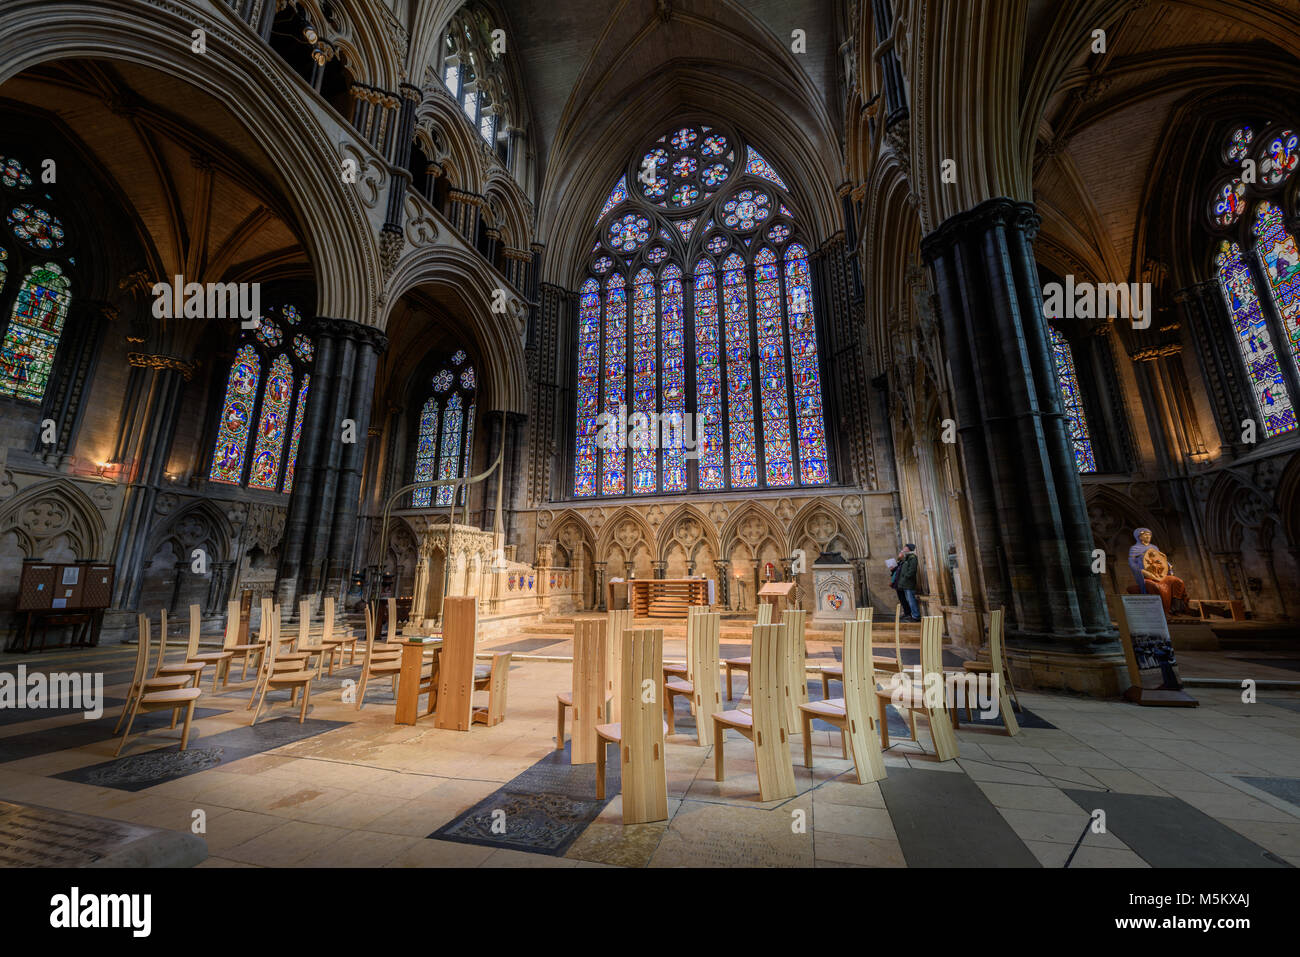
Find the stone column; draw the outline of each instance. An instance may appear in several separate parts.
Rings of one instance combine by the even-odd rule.
[[[1092,535],[1055,378],[1032,245],[1039,221],[1032,206],[999,197],[950,219],[922,241],[922,253],[933,275],[942,315],[942,339],[950,370],[979,561],[991,606],[1008,608],[1008,638],[1023,647],[1070,656],[1070,661],[1047,666],[1064,686],[1097,693],[1117,693],[1114,659],[1119,650],[1098,576],[1091,574]],[[1102,656],[1097,661],[1080,661],[1079,655]]]
[[[607,611],[607,600],[605,592],[605,562],[594,562],[596,595],[596,610],[603,611]]]
[[[316,372],[301,435],[298,469],[286,524],[278,585],[281,603],[294,608],[299,598],[319,592],[338,598],[346,592],[359,512],[361,482],[377,358],[387,345],[387,338],[376,329],[346,320],[320,318],[311,327],[317,349]]]
[[[667,565],[666,561],[654,561],[652,564],[653,577],[656,579],[662,579],[665,577],[666,565]]]
[[[715,605],[725,608],[730,608],[729,591],[730,561],[723,559],[714,559],[714,564],[716,576],[715,591]]]

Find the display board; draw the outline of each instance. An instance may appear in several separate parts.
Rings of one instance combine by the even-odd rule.
[[[114,568],[108,564],[84,562],[66,564],[26,560],[23,565],[16,611],[54,611],[107,608],[111,602]]]
[[[1185,692],[1177,668],[1177,663],[1160,595],[1117,595],[1112,597],[1111,607],[1118,624],[1131,686],[1124,694],[1127,699],[1149,706],[1174,706],[1195,707],[1199,702]]]

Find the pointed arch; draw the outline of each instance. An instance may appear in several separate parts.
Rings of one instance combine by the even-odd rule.
[[[25,558],[40,558],[53,543],[61,538],[73,549],[78,559],[103,560],[105,527],[101,512],[82,489],[70,481],[59,479],[35,485],[19,493],[0,510],[0,536],[13,532]]]

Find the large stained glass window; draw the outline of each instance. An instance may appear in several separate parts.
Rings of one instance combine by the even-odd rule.
[[[1288,384],[1288,376],[1300,376],[1300,255],[1295,238],[1286,227],[1283,205],[1286,189],[1300,161],[1300,137],[1286,125],[1265,128],[1241,122],[1224,135],[1221,156],[1228,169],[1217,174],[1207,198],[1207,226],[1218,235],[1212,263],[1240,353],[1246,380],[1243,391],[1249,391],[1266,439],[1291,432],[1297,427],[1296,400]],[[1258,176],[1246,176],[1249,162]]]
[[[1225,298],[1256,406],[1263,419],[1265,436],[1270,437],[1290,431],[1297,426],[1296,414],[1290,397],[1250,270],[1243,257],[1241,248],[1235,241],[1224,240],[1216,260],[1219,283]]]
[[[70,238],[55,210],[53,196],[43,191],[23,159],[9,155],[0,155],[0,240],[0,298],[3,335],[0,339],[0,395],[40,404],[53,374],[54,362],[71,301],[73,259],[68,245]]]
[[[59,266],[53,262],[31,267],[21,282],[7,328],[0,346],[0,393],[33,402],[41,402],[53,368],[54,358],[65,321],[70,297],[70,282]]]
[[[596,218],[596,238],[579,296],[573,495],[581,497],[828,485],[831,478],[822,400],[813,286],[807,246],[800,241],[786,182],[766,159],[736,133],[716,126],[688,124],[671,128],[635,156],[621,173]],[[657,415],[646,431],[641,416]]]
[[[1070,347],[1066,339],[1049,323],[1048,328],[1059,390],[1064,408],[1069,436],[1077,468],[1080,473],[1096,473],[1096,464],[1075,368]]]
[[[417,425],[412,483],[469,476],[472,464],[472,446],[475,412],[474,397],[478,378],[465,350],[458,349],[436,367],[439,371],[432,377],[430,394],[421,409]],[[449,485],[415,490],[412,497],[412,507],[448,506],[452,503],[453,487]],[[465,501],[466,489],[462,486],[457,500],[460,505]]]
[[[258,321],[258,328],[241,333],[241,341],[227,374],[208,477],[211,481],[269,491],[291,492],[304,415],[309,392],[309,369],[313,355],[309,338],[302,332],[300,314],[292,305],[270,308]]]

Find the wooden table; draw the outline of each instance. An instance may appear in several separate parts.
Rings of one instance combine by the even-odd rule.
[[[708,605],[708,580],[704,578],[688,578],[684,579],[634,579],[621,583],[611,583],[611,594],[615,584],[625,584],[628,589],[628,607],[632,612],[634,618],[685,618],[689,605]]]
[[[415,725],[418,717],[418,702],[420,691],[421,677],[426,650],[440,652],[442,643],[441,638],[433,641],[415,641],[409,640],[402,643],[402,655],[400,663],[398,690],[395,713],[395,724]],[[436,688],[431,688],[429,693],[436,696]]]

